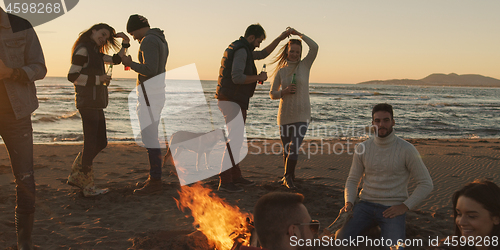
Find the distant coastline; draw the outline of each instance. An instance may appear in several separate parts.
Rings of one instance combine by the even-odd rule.
[[[444,74],[436,73],[428,76],[422,79],[402,79],[380,80],[375,80],[358,83],[359,84],[366,84],[389,85],[401,85],[424,86],[450,86],[473,87],[500,87],[500,80],[490,77],[474,74],[469,74],[459,75],[454,73],[448,74]]]

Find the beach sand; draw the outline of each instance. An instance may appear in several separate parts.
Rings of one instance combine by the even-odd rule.
[[[160,195],[138,196],[132,194],[136,182],[145,180],[149,171],[146,150],[133,143],[110,143],[106,149],[96,157],[94,166],[97,186],[111,189],[107,195],[91,198],[84,198],[77,189],[65,184],[74,158],[82,148],[82,144],[47,144],[34,146],[35,172],[37,187],[36,211],[33,239],[39,249],[169,249],[166,242],[174,236],[187,234],[194,231],[192,216],[179,210],[173,198],[178,198],[179,181],[175,175],[166,175],[172,168],[164,170],[164,193]],[[442,239],[453,232],[453,223],[451,204],[451,194],[466,183],[478,178],[486,178],[500,185],[500,140],[494,139],[479,140],[445,139],[436,140],[426,139],[409,139],[417,148],[434,181],[434,190],[419,206],[407,214],[407,234],[409,239],[423,239],[423,245],[428,246],[429,237]],[[296,172],[301,193],[305,195],[305,204],[313,219],[318,219],[324,228],[333,222],[343,204],[343,187],[348,174],[352,158],[345,147],[343,154],[335,154],[330,147],[335,144],[339,147],[347,141],[332,140],[328,141],[306,140],[304,146],[312,146],[310,153],[316,150],[315,145],[323,145],[316,154],[301,155]],[[272,191],[287,191],[276,183],[283,171],[282,157],[263,150],[263,141],[254,142],[249,153],[240,165],[244,176],[257,182],[256,186],[245,188],[245,192],[235,194],[213,191],[230,204],[240,207],[242,211],[251,212],[256,201],[261,196]],[[3,146],[0,150],[0,249],[15,249],[15,226],[14,222],[15,186],[7,152]],[[202,183],[216,191],[219,178],[213,176]],[[414,184],[410,181],[410,190],[414,190]],[[410,249],[426,249],[419,246]]]

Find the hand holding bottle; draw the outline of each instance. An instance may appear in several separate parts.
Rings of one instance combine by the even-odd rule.
[[[261,72],[258,76],[258,81],[261,82],[261,81],[263,82],[267,80],[267,72]]]
[[[267,80],[267,75],[266,64],[264,64],[262,69],[261,74],[264,73],[266,73],[266,78]],[[265,80],[259,80],[258,83],[262,85]]]
[[[294,94],[296,91],[296,86],[294,85],[289,85],[288,87],[282,90],[281,95],[283,96],[291,94]]]
[[[99,78],[99,82],[103,84],[104,85],[108,85],[111,79],[111,76],[105,75],[100,75]]]
[[[113,64],[110,64],[107,71],[105,76],[108,76],[105,79],[105,81],[102,81],[104,86],[109,86],[110,81],[112,78]],[[102,77],[101,75],[100,79]]]

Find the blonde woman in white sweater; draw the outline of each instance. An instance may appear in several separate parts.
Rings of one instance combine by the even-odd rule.
[[[311,117],[311,108],[309,96],[309,76],[311,67],[317,55],[319,46],[310,38],[290,27],[290,35],[298,35],[308,45],[309,51],[306,57],[301,60],[302,48],[301,40],[297,39],[290,39],[288,43],[283,47],[273,63],[277,63],[275,77],[271,86],[270,95],[271,99],[280,99],[279,109],[277,117],[277,122],[280,127],[280,132],[282,144],[284,148],[283,153],[283,157],[285,168],[285,172],[281,182],[290,189],[297,189],[293,182],[295,177],[295,168],[297,163],[299,150],[301,144],[307,131],[308,124]],[[295,74],[295,84],[292,84],[292,79]]]

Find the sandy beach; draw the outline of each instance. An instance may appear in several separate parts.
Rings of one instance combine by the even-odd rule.
[[[174,236],[187,234],[194,231],[192,216],[179,210],[174,199],[178,197],[179,181],[175,175],[167,175],[173,168],[164,169],[164,191],[162,195],[140,196],[132,195],[136,182],[146,180],[148,172],[148,163],[145,149],[133,143],[111,143],[94,161],[96,184],[100,187],[111,189],[108,194],[93,198],[84,198],[78,190],[65,183],[73,160],[82,148],[82,144],[38,144],[34,146],[35,176],[37,187],[36,211],[33,239],[37,249],[168,249],[169,240]],[[426,249],[429,237],[442,239],[452,233],[453,225],[451,206],[451,194],[466,183],[478,178],[486,178],[500,185],[500,139],[413,139],[408,140],[417,147],[434,180],[434,191],[416,208],[407,214],[407,237],[411,239],[423,239],[424,246],[409,249]],[[319,153],[300,155],[297,172],[298,184],[305,197],[305,204],[313,219],[318,219],[324,228],[334,221],[343,203],[343,189],[352,159],[346,148],[342,154],[336,154],[333,148],[325,145],[345,145],[346,141],[333,140],[329,141],[306,140],[303,146],[313,146]],[[244,193],[233,194],[214,191],[217,195],[246,212],[251,212],[257,199],[264,194],[273,191],[287,191],[276,182],[283,171],[282,157],[262,150],[258,155],[257,147],[249,147],[250,152],[242,162],[241,167],[244,176],[255,181],[258,185],[244,189]],[[2,144],[0,151],[0,249],[15,249],[15,226],[14,222],[15,186],[7,152]],[[216,190],[219,178],[213,176],[202,183],[209,188]],[[253,143],[263,148],[263,140]],[[415,185],[410,182],[410,191]]]

